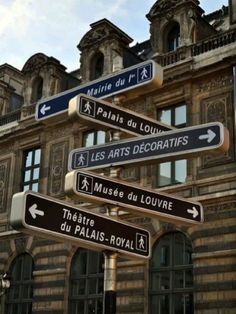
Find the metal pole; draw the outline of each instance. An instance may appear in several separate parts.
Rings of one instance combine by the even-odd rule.
[[[104,286],[103,309],[103,314],[116,314],[116,285],[117,279],[116,281],[117,271],[117,253],[116,253],[109,251],[105,251],[104,254],[105,259],[104,272]],[[118,215],[119,207],[115,206],[109,208],[109,216],[118,218]],[[111,168],[110,171],[110,177],[117,178],[119,177],[120,169],[118,168]],[[110,131],[111,133],[111,141],[116,141],[120,139],[120,132],[118,131]]]

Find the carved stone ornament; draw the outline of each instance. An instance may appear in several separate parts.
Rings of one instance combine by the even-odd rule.
[[[22,70],[24,73],[28,72],[32,72],[37,70],[43,66],[47,61],[47,56],[43,54],[40,53],[33,56],[26,62]]]
[[[166,14],[164,12],[174,8],[178,5],[179,5],[183,3],[188,2],[188,0],[158,0],[153,6],[147,16],[149,17],[147,18],[152,18],[156,16],[157,15]],[[199,1],[197,0],[191,0],[194,1],[196,5],[199,5]]]
[[[79,44],[82,49],[87,46],[90,45],[90,46],[93,45],[109,36],[110,32],[108,28],[106,27],[100,27],[95,30],[93,29],[88,32],[82,39]]]
[[[50,162],[51,168],[50,166],[49,181],[49,195],[57,196],[62,194],[64,191],[64,183],[65,171],[67,164],[68,147],[68,143],[64,141],[62,142],[53,144],[51,148],[50,155]]]

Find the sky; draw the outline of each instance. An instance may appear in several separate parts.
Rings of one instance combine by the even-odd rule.
[[[90,24],[104,18],[109,20],[126,33],[134,40],[131,45],[149,39],[149,22],[146,17],[156,0],[66,0],[0,0],[0,65],[7,63],[21,70],[28,59],[33,55],[40,52],[57,59],[66,67],[68,72],[72,71],[79,68],[80,53],[77,46],[85,33],[91,29]],[[205,14],[221,9],[223,5],[228,6],[228,0],[200,0],[200,6],[205,10]]]

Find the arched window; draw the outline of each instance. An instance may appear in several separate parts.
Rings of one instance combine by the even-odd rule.
[[[32,94],[31,101],[32,103],[36,102],[42,98],[43,88],[43,81],[42,77],[38,76],[40,77],[38,77],[33,81],[32,88]]]
[[[193,268],[191,254],[192,256],[192,246],[190,241],[181,231],[167,234],[160,238],[160,239],[154,248],[152,258],[150,262],[150,314],[193,314]]]
[[[70,279],[69,302],[69,314],[89,314],[91,313],[102,314],[103,302],[103,288],[104,276],[103,267],[104,261],[103,254],[101,253],[83,249],[79,249],[74,256],[72,260],[71,266]]]
[[[171,27],[167,33],[167,38],[166,36],[167,44],[167,51],[173,51],[177,49],[180,45],[180,27],[178,23],[176,21]]]
[[[104,69],[104,55],[100,52],[96,54],[95,55],[91,60],[90,75],[90,79],[93,80],[98,78],[102,76]]]
[[[33,271],[34,267],[33,258],[29,254],[25,253],[16,257],[13,261],[9,270],[10,283],[10,287],[7,291],[6,298],[6,314],[28,314],[32,313],[33,288]]]

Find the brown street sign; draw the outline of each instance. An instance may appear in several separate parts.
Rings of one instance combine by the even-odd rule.
[[[158,218],[161,220],[179,224],[191,225],[198,224],[203,222],[203,209],[200,203],[181,198],[179,197],[158,192],[154,190],[146,189],[133,185],[131,185],[121,180],[113,179],[86,171],[77,170],[67,173],[65,181],[65,192],[70,195],[70,197],[97,203],[118,205],[126,210],[154,218]]]
[[[10,218],[10,223],[13,228],[29,234],[40,236],[58,241],[72,243],[77,246],[100,251],[109,250],[118,252],[123,255],[138,258],[150,258],[150,235],[148,231],[127,223],[111,219],[102,215],[96,214],[80,209],[69,204],[35,192],[28,191],[15,194],[13,197]]]
[[[92,97],[90,97],[84,94],[81,94],[70,100],[68,113],[71,118],[77,118],[81,122],[86,124],[86,125],[90,124],[94,127],[96,127],[103,130],[112,129],[120,130],[132,135],[147,135],[159,133],[170,130],[173,130],[174,128],[166,125],[153,119],[144,116],[144,115],[136,113],[130,110],[123,108],[102,100]]]
[[[86,148],[85,147],[72,150],[69,155],[68,166],[69,171],[85,168],[93,169],[130,164],[144,164],[178,159],[185,158],[189,158],[195,156],[199,156],[204,153],[208,154],[212,152],[227,152],[229,145],[229,137],[228,130],[224,128],[223,124],[216,122],[196,126],[188,127],[176,130],[169,131],[158,134],[142,136],[135,138],[128,139],[102,145],[97,145]]]

